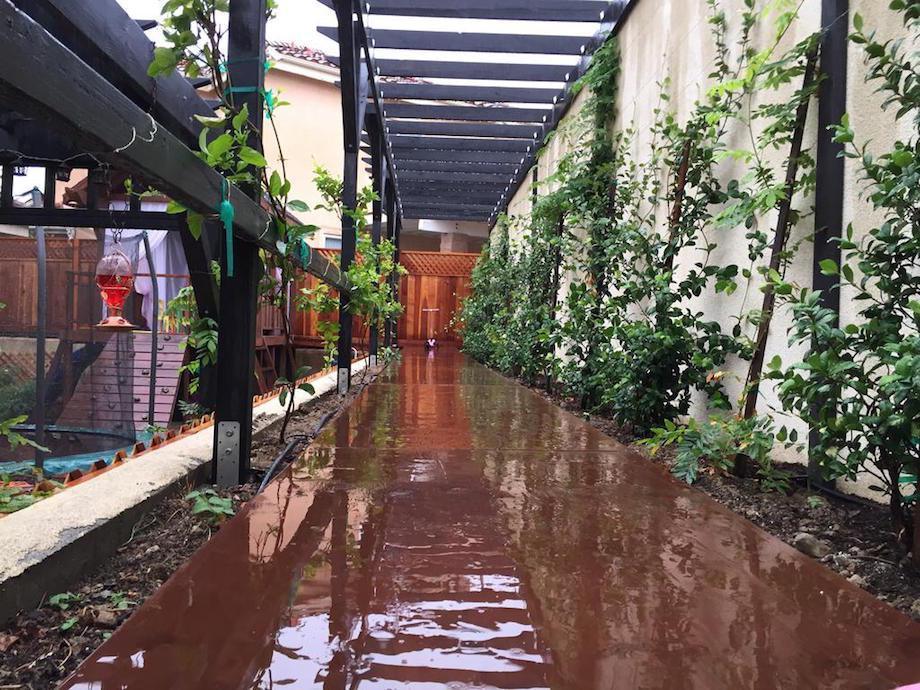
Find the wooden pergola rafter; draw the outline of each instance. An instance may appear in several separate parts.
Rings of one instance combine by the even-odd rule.
[[[570,103],[572,87],[585,71],[591,55],[633,4],[627,0],[371,0],[319,0],[331,8],[351,7],[358,17],[414,17],[432,20],[432,30],[368,28],[362,35],[368,55],[379,50],[388,51],[369,70],[379,96],[367,111],[381,114],[387,150],[391,153],[403,217],[495,221],[532,166],[544,138],[556,125]],[[533,23],[533,31],[498,34],[492,31],[444,31],[443,24],[450,20],[527,20]],[[474,197],[462,192],[468,185],[491,182]],[[341,40],[341,27],[320,27],[321,34]],[[529,61],[495,59],[495,53],[532,57]],[[437,51],[438,59],[419,58],[419,51]],[[336,61],[345,73],[349,56],[345,53]],[[571,32],[572,21],[585,23],[581,32]],[[431,196],[432,185],[439,194]],[[474,21],[463,28],[478,26]]]

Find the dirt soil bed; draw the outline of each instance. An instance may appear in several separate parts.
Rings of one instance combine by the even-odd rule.
[[[0,690],[43,690],[56,687],[119,626],[218,529],[190,512],[191,503],[184,498],[191,487],[185,488],[162,502],[140,520],[131,537],[114,555],[69,590],[54,597],[35,610],[23,612],[0,628]],[[328,414],[342,412],[380,370],[357,373],[352,390],[343,399],[333,391],[318,398],[294,414],[288,427],[287,440],[299,434],[311,437],[321,419]],[[284,446],[278,439],[278,422],[261,432],[253,443],[252,462],[256,481]],[[259,481],[217,492],[232,501],[235,512],[255,494]]]
[[[54,687],[72,672],[83,659],[87,656],[203,544],[208,540],[215,529],[191,514],[184,490],[159,504],[136,525],[133,535],[115,554],[92,573],[73,586],[56,605],[49,602],[34,610],[21,613],[0,630],[0,689],[30,688],[35,690]],[[236,510],[251,497],[255,489],[252,484],[218,492],[224,497],[230,498]]]
[[[790,495],[763,492],[756,480],[739,478],[729,475],[703,474],[694,487],[755,523],[761,528],[818,560],[883,601],[920,621],[920,572],[899,546],[892,528],[887,507],[858,499],[849,500],[810,491],[802,484],[794,483]],[[586,415],[580,411],[575,400],[547,393],[544,389],[531,386],[533,390],[548,400],[582,417],[597,429],[631,447],[650,461],[668,465],[672,456],[664,450],[653,458],[646,447],[634,445],[635,438],[610,419],[599,415]],[[801,465],[783,466],[792,476],[803,474],[804,469]]]

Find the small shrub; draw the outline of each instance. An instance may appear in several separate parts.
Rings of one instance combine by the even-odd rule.
[[[234,515],[231,499],[220,496],[213,488],[205,488],[188,493],[184,499],[192,501],[191,514],[200,516],[211,525],[218,525]]]
[[[760,416],[744,419],[734,416],[722,417],[712,417],[702,422],[691,419],[684,426],[667,420],[663,427],[654,429],[650,438],[640,442],[649,446],[654,455],[664,446],[675,446],[675,457],[671,469],[675,476],[689,483],[696,481],[703,465],[708,465],[715,472],[728,472],[732,469],[736,456],[740,454],[750,457],[757,469],[757,476],[766,491],[785,491],[789,489],[788,476],[774,466],[770,454],[776,439],[772,422],[768,417]]]

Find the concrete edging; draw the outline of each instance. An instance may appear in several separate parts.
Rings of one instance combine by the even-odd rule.
[[[90,479],[69,486],[63,491],[0,520],[0,621],[6,620],[22,610],[36,606],[47,596],[63,590],[111,554],[129,538],[132,530],[142,516],[186,481],[198,483],[208,477],[214,427],[207,423],[194,432],[149,450]],[[253,415],[253,430],[256,435],[282,417],[284,412],[276,395],[256,404]],[[313,399],[335,389],[337,374],[333,371],[312,380],[315,394],[297,391],[295,399],[298,409]],[[353,364],[353,372],[365,369],[367,359],[363,359]]]

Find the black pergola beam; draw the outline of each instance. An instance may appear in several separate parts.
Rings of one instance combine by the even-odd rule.
[[[536,21],[553,21],[596,22],[607,5],[606,0],[464,0],[460,2],[453,0],[372,0],[370,4],[371,14],[380,15],[415,16],[482,19],[516,19]],[[326,6],[332,6],[332,0],[319,0]]]
[[[392,120],[389,125],[390,135],[399,134],[453,136],[486,137],[515,138],[533,141],[541,130],[531,125],[514,125],[482,123],[424,121]]]
[[[355,4],[355,0],[334,0],[337,23],[333,37],[338,41],[341,61],[340,71],[344,153],[341,202],[345,209],[355,209],[357,205],[357,184],[360,137],[366,110],[366,98],[361,97],[362,78],[360,53],[361,49],[354,17],[356,9],[359,15],[362,9]],[[353,318],[349,307],[350,301],[347,293],[339,295],[337,359],[337,389],[339,394],[346,394],[350,388],[352,359],[352,328]],[[343,272],[348,270],[355,257],[356,249],[356,226],[354,216],[343,212],[341,223],[341,241],[340,266]],[[368,83],[365,74],[363,84]]]
[[[415,150],[473,151],[517,152],[523,153],[529,150],[534,144],[532,140],[465,137],[464,138],[452,137],[405,135],[391,135],[390,141],[397,157],[406,149]]]
[[[458,182],[463,181],[467,182],[500,183],[507,184],[510,178],[510,174],[485,173],[479,174],[468,173],[444,172],[404,171],[400,168],[399,180],[408,181],[416,180],[420,181],[439,180],[454,182]]]
[[[591,37],[573,36],[555,36],[523,34],[477,33],[390,29],[374,29],[369,34],[376,49],[438,50],[445,51],[578,55]],[[329,38],[335,39],[337,35],[335,27],[317,27],[319,33]]]
[[[428,78],[483,79],[518,81],[533,81],[564,82],[568,74],[576,65],[495,63],[405,59],[379,59],[376,63],[381,76]]]
[[[499,196],[504,189],[504,185],[500,183],[469,182],[462,179],[446,181],[421,181],[407,180],[403,186],[407,193],[415,193],[428,191],[433,192],[447,191],[460,193],[464,192]]]
[[[835,141],[833,126],[840,122],[847,110],[849,0],[821,0],[822,36],[820,50],[820,71],[823,77],[819,87],[818,102],[818,136],[815,169],[816,178],[813,253],[812,288],[820,292],[820,304],[835,313],[839,323],[840,303],[840,289],[839,276],[825,274],[821,267],[823,261],[830,259],[837,265],[841,265],[841,249],[836,239],[843,236],[845,212],[845,170],[844,145]],[[807,472],[809,482],[818,486],[831,487],[835,482],[825,480],[820,466],[814,457],[809,457]],[[819,443],[818,433],[813,429],[809,429],[809,445],[813,446]]]
[[[479,163],[519,163],[524,156],[525,152],[481,151],[454,151],[423,149],[402,149],[396,154],[397,166],[398,170],[400,161],[415,160],[442,161],[455,161]]]
[[[255,347],[259,284],[262,277],[262,267],[257,246],[251,243],[238,242],[231,235],[223,247],[219,296],[221,317],[218,334],[216,421],[214,432],[212,474],[213,481],[222,487],[249,481],[252,429],[252,401],[255,385],[254,367],[256,359]],[[242,93],[232,95],[234,109],[248,108],[250,131],[247,144],[260,152],[263,115],[266,0],[230,0],[229,11],[227,60],[230,80]],[[242,189],[255,204],[262,197],[259,182],[253,182]],[[235,267],[231,272],[231,259]]]
[[[185,228],[185,216],[149,211],[122,211],[55,208],[0,208],[0,224],[13,225],[41,226],[59,228],[106,228],[181,231]]]
[[[488,212],[478,212],[474,213],[470,212],[451,211],[440,209],[412,208],[406,207],[403,211],[404,217],[410,219],[452,220],[461,221],[487,222],[489,216]]]
[[[416,206],[432,200],[436,205],[441,202],[454,202],[458,201],[469,202],[475,205],[484,204],[491,210],[500,197],[500,193],[484,193],[476,194],[461,190],[417,190],[404,188],[403,199],[406,206]]]
[[[517,167],[517,163],[501,162],[488,163],[482,162],[413,160],[400,160],[399,165],[399,170],[409,172],[442,172],[465,173],[492,173],[507,174],[507,178],[511,177]]]
[[[387,118],[399,118],[496,122],[512,122],[541,123],[552,116],[552,109],[546,108],[497,107],[466,105],[417,104],[401,103],[384,103],[383,108]]]
[[[0,105],[56,127],[60,136],[69,138],[76,147],[92,152],[101,162],[110,162],[120,169],[131,169],[148,184],[191,209],[205,215],[213,215],[222,199],[223,178],[200,159],[174,135],[62,44],[38,23],[16,8],[12,0],[0,0],[0,25],[4,25],[4,40],[0,42]],[[261,207],[231,184],[229,197],[235,207],[234,232],[237,238],[275,253],[278,237]],[[348,288],[334,267],[329,267],[324,280],[341,289]],[[314,263],[309,272],[319,274],[324,268]],[[48,64],[56,65],[54,70],[47,69]]]
[[[461,101],[527,103],[552,103],[554,98],[560,94],[561,88],[549,88],[479,85],[449,85],[418,83],[390,84],[385,82],[381,87],[381,95],[385,100],[403,99]]]
[[[195,146],[200,127],[194,115],[213,116],[213,111],[185,78],[177,73],[155,79],[148,76],[147,69],[153,58],[153,45],[139,25],[113,0],[95,0],[74,5],[73,0],[13,0],[14,4],[36,21],[100,75],[188,145]]]
[[[474,212],[482,212],[489,213],[495,204],[487,204],[467,203],[461,200],[439,200],[431,199],[413,203],[406,199],[403,204],[407,208],[422,208],[446,210],[454,210]]]

